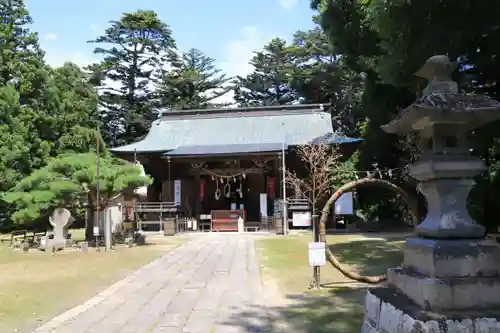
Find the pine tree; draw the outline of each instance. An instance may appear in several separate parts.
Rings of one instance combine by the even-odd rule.
[[[12,218],[19,224],[24,224],[48,213],[53,209],[60,207],[71,209],[78,209],[88,202],[93,210],[97,209],[101,211],[106,208],[110,200],[125,190],[132,190],[141,186],[149,185],[152,181],[149,177],[141,175],[141,171],[134,164],[103,154],[99,161],[100,176],[97,180],[97,157],[95,153],[72,154],[64,154],[53,160],[46,166],[40,169],[23,179],[4,195],[3,199],[16,206],[16,211]],[[97,184],[99,184],[100,200],[97,202]]]
[[[254,68],[253,72],[245,77],[238,76],[234,82],[234,98],[237,103],[242,106],[282,105],[291,103],[297,101],[297,95],[290,85],[294,66],[293,62],[295,55],[291,54],[287,49],[286,41],[279,38],[275,38],[266,45],[262,51],[256,52],[255,56],[251,59],[250,63]]]
[[[302,103],[323,103],[329,105],[334,123],[335,130],[340,131],[347,135],[359,135],[358,129],[359,121],[355,111],[360,106],[362,90],[362,76],[354,72],[347,67],[344,60],[341,56],[329,42],[321,27],[316,27],[307,31],[298,31],[294,34],[293,42],[287,50],[295,56],[291,85],[300,97]]]
[[[131,142],[146,134],[149,128],[148,118],[153,110],[153,91],[150,83],[153,78],[153,74],[161,67],[165,65],[172,56],[176,46],[169,26],[160,20],[156,12],[148,10],[139,10],[131,13],[124,13],[118,21],[111,21],[103,35],[90,42],[99,45],[94,49],[94,53],[104,57],[104,61],[88,68],[94,73],[94,83],[98,83],[100,87],[100,99],[104,108],[103,121],[107,126],[103,129],[108,141],[114,144],[122,144]]]
[[[181,109],[189,109],[225,106],[214,101],[227,93],[232,89],[225,84],[230,80],[215,65],[215,60],[207,56],[197,49],[191,49],[184,53],[172,62],[172,68],[162,71],[161,79],[157,87],[157,94],[159,101],[159,106],[164,108]]]

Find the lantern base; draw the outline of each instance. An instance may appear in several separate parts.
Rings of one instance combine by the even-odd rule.
[[[388,285],[398,292],[406,296],[423,309],[430,311],[452,311],[473,309],[489,309],[495,307],[500,307],[500,244],[489,240],[446,240],[411,238],[404,245],[404,259],[402,267],[388,269]]]
[[[365,300],[365,318],[362,333],[411,333],[469,332],[473,333],[484,332],[500,332],[500,294],[500,245],[490,240],[446,240],[415,238],[409,238],[404,247],[404,260],[401,267],[388,269],[388,287],[372,289],[367,292]]]
[[[440,333],[451,332],[474,333],[500,333],[500,310],[491,310],[487,312],[473,311],[447,312],[429,312],[423,310],[403,295],[399,294],[390,288],[375,288],[367,291],[365,298],[365,315],[361,333]]]

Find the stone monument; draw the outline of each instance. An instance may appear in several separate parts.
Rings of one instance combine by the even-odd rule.
[[[409,332],[465,332],[484,333],[500,332],[500,276],[500,247],[496,242],[485,240],[485,229],[471,218],[467,210],[467,197],[474,184],[474,177],[486,169],[483,161],[470,155],[467,137],[468,131],[500,118],[500,103],[486,96],[466,95],[458,92],[457,83],[451,80],[451,75],[457,66],[445,56],[432,56],[416,75],[428,79],[428,84],[420,98],[399,114],[397,118],[381,128],[388,133],[403,134],[416,131],[420,138],[421,157],[410,167],[410,175],[420,182],[418,188],[425,197],[428,205],[428,213],[422,223],[416,227],[414,236],[406,241],[404,248],[404,261],[400,267],[388,269],[388,287],[369,289],[365,298],[365,318],[362,332],[404,333]]]
[[[68,231],[68,228],[74,220],[72,216],[70,211],[64,208],[56,208],[49,219],[49,221],[53,228],[53,232],[54,236],[53,240],[49,241],[53,247],[57,249],[57,250],[65,248]]]

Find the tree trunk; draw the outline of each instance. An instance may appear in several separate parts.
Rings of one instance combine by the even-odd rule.
[[[320,237],[318,225],[318,216],[316,215],[316,211],[313,204],[312,224],[313,222],[313,238],[314,242],[318,242],[320,241]],[[313,281],[311,285],[311,289],[320,289],[321,284],[320,283],[320,266],[314,266],[313,269]]]
[[[388,189],[401,196],[407,203],[414,217],[414,226],[419,222],[418,208],[415,201],[402,189],[396,185],[390,182],[385,180],[368,177],[347,183],[338,189],[329,199],[326,203],[323,209],[319,225],[320,240],[326,244],[326,223],[332,207],[334,203],[338,200],[342,194],[352,191],[361,185],[373,185],[382,187]],[[386,280],[388,280],[386,274],[375,276],[365,276],[352,271],[342,265],[339,261],[333,254],[330,249],[326,245],[326,255],[329,262],[345,276],[353,280],[364,283],[377,284]]]
[[[93,209],[87,207],[86,210],[86,215],[85,234],[85,239],[87,242],[91,242],[96,239],[95,238],[93,234],[94,218],[94,214],[95,214]]]

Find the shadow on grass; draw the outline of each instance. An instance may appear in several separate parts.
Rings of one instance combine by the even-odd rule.
[[[360,332],[363,319],[363,298],[367,287],[374,287],[347,279],[330,264],[321,269],[321,282],[325,288],[319,293],[301,292],[306,289],[312,275],[311,269],[308,265],[307,254],[307,240],[302,237],[295,238],[262,240],[260,244],[263,254],[263,265],[279,282],[288,295],[285,300],[277,300],[276,304],[281,305],[265,309],[256,307],[233,315],[233,321],[229,325],[237,326],[245,332],[335,332],[356,333]],[[363,275],[379,275],[385,273],[388,268],[400,265],[403,258],[402,245],[408,234],[395,233],[393,234],[370,233],[351,238],[347,237],[328,237],[328,245],[331,251],[343,265]],[[264,330],[262,325],[259,330],[255,323],[268,315],[270,323]],[[280,328],[280,322],[286,322],[286,328]]]
[[[287,297],[290,304],[284,306],[264,308],[255,306],[233,315],[226,325],[243,329],[243,332],[270,332],[325,333],[329,332],[356,333],[360,332],[363,321],[363,299],[366,288],[336,288],[319,295],[312,294],[300,295],[291,295]]]
[[[342,263],[349,266],[356,266],[353,270],[363,275],[377,275],[384,274],[388,268],[399,266],[403,259],[402,242],[404,238],[398,239],[382,240],[368,239],[328,245],[331,251],[338,259]]]

